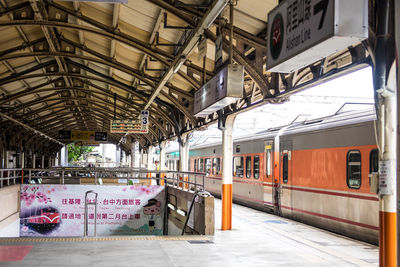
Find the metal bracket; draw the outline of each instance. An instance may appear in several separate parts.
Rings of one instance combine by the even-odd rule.
[[[176,46],[180,47],[183,45],[181,44],[172,44],[164,43],[160,43],[159,38],[159,32],[156,32],[155,44],[156,48],[158,46],[176,47],[178,47]],[[166,14],[165,12],[164,14]]]
[[[168,13],[166,12],[164,12],[164,28],[167,29],[182,29],[184,30],[189,29],[193,29],[193,27],[189,26],[181,27],[183,26],[178,26],[168,25],[167,21]]]
[[[217,111],[218,117],[218,129],[222,131],[225,129],[226,117],[226,116],[223,111],[223,109]]]

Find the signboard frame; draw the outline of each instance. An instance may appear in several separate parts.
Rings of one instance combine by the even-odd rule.
[[[140,114],[140,116],[139,120],[111,120],[110,123],[110,133],[119,133],[138,134],[147,134],[148,132],[149,116],[149,111],[147,110],[142,110]]]
[[[232,64],[228,64],[223,68],[210,80],[195,92],[193,110],[195,116],[200,117],[204,117],[242,98],[243,96],[244,72],[244,68],[242,65]]]
[[[282,2],[268,14],[268,27],[267,34],[268,38],[267,47],[267,71],[289,73],[306,66],[346,48],[367,38],[368,38],[368,27],[367,23],[368,11],[368,0],[356,0],[352,1],[340,0],[287,0]]]
[[[60,130],[58,133],[58,139],[63,140],[81,141],[88,142],[107,142],[108,140],[108,136],[107,132],[86,131],[70,130]]]

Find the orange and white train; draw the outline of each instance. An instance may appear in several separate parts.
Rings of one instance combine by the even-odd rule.
[[[379,222],[378,207],[379,200],[376,194],[370,192],[370,174],[378,171],[378,153],[374,131],[375,112],[363,112],[344,113],[269,130],[249,137],[233,140],[233,201],[251,207],[267,211],[325,229],[374,244],[378,243]],[[222,147],[221,143],[190,147],[190,171],[207,172],[206,190],[218,197],[221,193],[221,181]],[[167,164],[177,166],[178,153],[172,152],[167,155]]]

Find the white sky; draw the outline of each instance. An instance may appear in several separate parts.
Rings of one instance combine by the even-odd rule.
[[[305,90],[290,97],[290,101],[283,104],[267,104],[246,112],[239,114],[236,118],[234,126],[234,136],[236,137],[262,131],[272,127],[282,126],[289,124],[301,114],[307,114],[307,116],[302,116],[297,119],[303,119],[321,117],[333,114],[345,103],[374,103],[373,93],[372,72],[371,67],[365,68]],[[191,140],[191,144],[199,144],[209,142],[221,138],[222,132],[217,129],[217,125],[214,124],[204,131],[198,131],[194,133]],[[372,108],[373,105],[346,105],[346,110]],[[170,141],[170,149],[175,149],[179,146]]]

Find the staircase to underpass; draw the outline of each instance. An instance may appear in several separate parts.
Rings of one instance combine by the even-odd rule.
[[[19,227],[19,237],[64,237],[136,235],[214,235],[214,198],[204,190],[204,184],[205,174],[200,173],[169,171],[152,171],[134,168],[50,168],[48,169],[0,169],[1,176],[0,201],[2,205],[0,212],[0,237],[7,237],[11,227]]]

